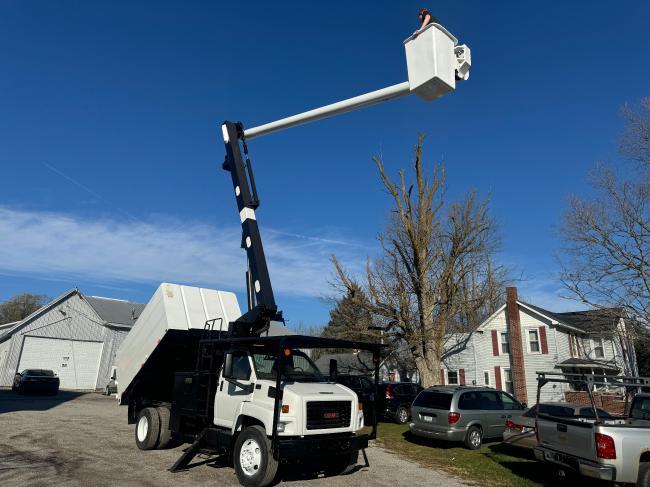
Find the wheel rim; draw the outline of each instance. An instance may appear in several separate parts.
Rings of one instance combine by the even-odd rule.
[[[144,416],[142,416],[139,421],[137,427],[137,437],[140,442],[144,442],[146,438],[148,431],[148,419]]]
[[[261,450],[260,445],[253,439],[247,439],[241,447],[239,457],[242,470],[246,476],[253,476],[259,471],[262,459]]]
[[[479,432],[475,430],[470,433],[470,442],[473,447],[477,448],[480,446],[481,442],[481,437],[480,432]]]
[[[406,410],[402,409],[401,411],[400,409],[399,418],[400,422],[404,423],[405,422],[408,420],[408,414]]]

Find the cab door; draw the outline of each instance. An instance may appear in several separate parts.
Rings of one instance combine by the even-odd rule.
[[[252,394],[248,389],[245,389],[234,383],[225,379],[222,371],[219,377],[219,381],[215,398],[214,419],[215,425],[230,428],[234,426],[242,403],[251,400]],[[254,383],[253,370],[250,357],[246,351],[232,351],[232,379],[242,385],[249,386]]]

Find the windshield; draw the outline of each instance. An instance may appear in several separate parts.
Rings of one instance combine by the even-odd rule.
[[[282,365],[282,378],[301,382],[318,381],[324,381],[322,375],[317,367],[305,353],[299,350],[291,350],[291,355],[282,357],[281,363]],[[277,357],[263,353],[254,353],[253,356],[256,374],[259,379],[276,380],[277,374]]]

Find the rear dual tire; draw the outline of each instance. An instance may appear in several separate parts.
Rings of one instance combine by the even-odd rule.
[[[170,414],[169,409],[163,407],[155,408],[149,407],[141,410],[136,421],[135,436],[136,445],[142,450],[149,450],[165,448],[171,439],[171,432],[169,425]]]

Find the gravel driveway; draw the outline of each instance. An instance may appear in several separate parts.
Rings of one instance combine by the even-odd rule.
[[[197,465],[186,471],[173,474],[166,470],[182,453],[182,446],[166,450],[138,451],[133,438],[133,426],[126,424],[126,407],[117,407],[115,399],[96,394],[80,394],[61,391],[57,397],[31,396],[20,396],[8,390],[0,390],[0,483],[3,487],[14,486],[68,485],[73,486],[131,485],[144,486],[221,486],[238,485],[233,469],[219,465],[212,460],[195,458]],[[377,447],[371,447],[366,451],[367,465],[363,456],[356,472],[346,476],[319,478],[309,472],[283,472],[280,482],[297,486],[331,486],[370,485],[374,487],[403,485],[411,487],[424,484],[454,487],[467,485],[442,473],[419,467]]]

